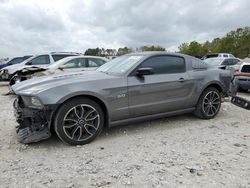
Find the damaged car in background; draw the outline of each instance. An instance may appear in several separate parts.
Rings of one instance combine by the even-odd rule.
[[[50,52],[52,53],[41,54],[33,56],[18,64],[16,64],[3,68],[0,72],[0,78],[5,81],[7,81],[11,79],[16,73],[16,72],[28,67],[36,66],[37,67],[44,68],[57,61],[66,57],[71,56],[76,56],[80,55],[79,53],[65,52]]]
[[[29,55],[25,55],[27,56],[19,57],[15,57],[11,59],[5,63],[4,64],[0,64],[0,69],[2,69],[2,68],[17,64],[22,62],[31,57],[33,56]]]
[[[18,140],[22,143],[30,143],[49,138],[51,135],[51,130],[54,129],[57,135],[63,142],[74,145],[80,145],[89,143],[97,137],[104,127],[110,127],[118,125],[187,113],[193,113],[198,117],[204,119],[210,119],[215,117],[220,110],[222,98],[228,94],[232,77],[232,72],[208,66],[202,61],[193,57],[176,53],[158,52],[143,52],[130,54],[119,57],[99,67],[96,71],[92,71],[54,75],[36,78],[15,84],[12,88],[17,97],[14,103],[16,118],[19,125],[17,129]]]
[[[239,91],[243,92],[247,92],[250,88],[250,63],[243,63],[240,67],[239,71],[235,73],[235,80],[238,90]]]
[[[69,72],[86,71],[92,71],[96,69],[108,61],[106,58],[94,56],[71,56],[64,58],[46,67],[39,67],[35,66],[29,67],[24,68],[18,71],[16,71],[15,75],[12,77],[9,83],[10,86],[15,84],[15,83],[23,81],[29,79],[33,77],[47,76],[48,75],[65,73]]]

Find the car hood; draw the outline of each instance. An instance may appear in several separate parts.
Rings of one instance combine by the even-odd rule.
[[[24,68],[25,64],[21,63],[19,64],[11,65],[4,68],[3,69],[8,71],[9,74],[12,74],[21,69]]]
[[[27,80],[16,84],[12,86],[12,90],[15,94],[26,95],[35,95],[41,92],[43,92],[47,90],[65,85],[69,85],[81,83],[82,84],[93,81],[98,80],[110,79],[116,77],[101,72],[93,71],[86,72],[88,71],[84,72],[82,72],[72,73],[62,74],[47,76],[38,77]]]

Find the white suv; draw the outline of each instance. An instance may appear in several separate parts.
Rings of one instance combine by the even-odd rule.
[[[202,60],[204,60],[208,58],[234,58],[234,55],[227,53],[210,53],[212,54],[208,54],[202,57]]]
[[[57,61],[66,57],[81,55],[78,53],[74,53],[56,52],[50,52],[52,53],[42,54],[36,55],[26,60],[21,63],[3,68],[1,71],[0,75],[2,79],[3,80],[7,80],[11,79],[12,76],[15,75],[16,72],[23,69],[23,68],[30,67],[34,66],[44,68]]]

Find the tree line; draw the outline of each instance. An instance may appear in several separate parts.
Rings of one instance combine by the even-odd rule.
[[[133,52],[140,51],[163,51],[167,50],[165,48],[160,46],[156,46],[152,45],[153,46],[141,46],[143,47],[133,49],[133,48],[126,47],[115,49],[96,48],[90,48],[85,51],[84,55],[99,56],[119,56]]]
[[[230,53],[237,57],[242,58],[243,58],[247,57],[250,52],[250,27],[246,27],[242,28],[239,28],[228,33],[223,37],[221,38],[216,38],[211,41],[207,41],[203,43],[200,43],[196,41],[193,41],[189,43],[183,43],[183,44],[179,46],[179,52],[182,53],[198,57],[201,57],[209,53]]]
[[[237,57],[242,58],[247,57],[250,52],[250,27],[245,27],[243,28],[239,28],[228,33],[224,37],[220,38],[216,38],[211,41],[207,41],[203,43],[200,43],[196,41],[193,41],[189,43],[185,43],[181,44],[178,48],[178,52],[181,53],[186,54],[197,57],[201,57],[207,54],[212,53],[230,53]],[[168,51],[164,47],[151,45],[152,46],[143,46],[138,48],[134,48],[124,47],[116,49],[94,48],[90,48],[85,51],[84,55],[99,56],[119,56],[133,52],[150,51]]]

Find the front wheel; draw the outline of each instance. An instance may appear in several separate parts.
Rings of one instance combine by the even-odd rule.
[[[89,143],[96,138],[103,128],[104,124],[104,114],[102,108],[97,103],[92,100],[85,98],[76,98],[63,104],[58,111],[55,117],[54,126],[56,132],[59,138],[64,142],[73,145],[81,145]]]
[[[208,87],[210,88],[205,89],[201,95],[197,104],[194,114],[198,117],[204,119],[211,119],[215,117],[219,111],[221,106],[221,95],[219,91],[216,88],[212,87]]]

